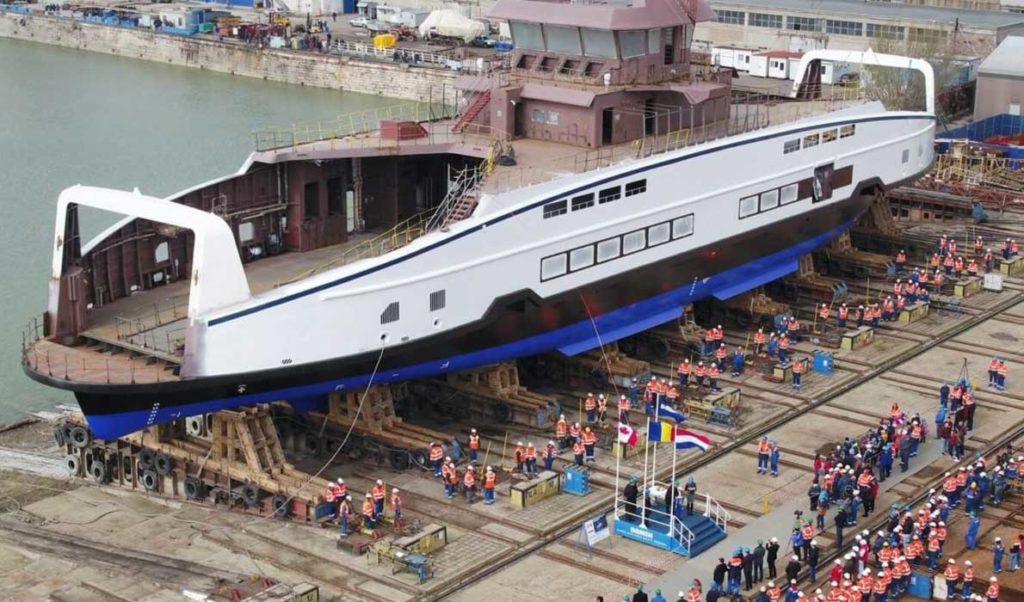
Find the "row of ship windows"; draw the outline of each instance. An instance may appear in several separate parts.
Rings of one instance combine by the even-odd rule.
[[[562,200],[548,203],[543,206],[543,218],[547,219],[568,213],[569,210],[574,211],[586,209],[595,205],[595,193],[589,192],[573,197],[568,200]],[[603,204],[621,199],[623,195],[623,186],[614,186],[599,190],[596,196],[596,204]],[[628,197],[637,195],[646,192],[646,179],[625,183],[624,196]]]
[[[797,183],[791,184],[739,199],[739,218],[742,219],[792,203],[799,200],[799,187]]]
[[[798,151],[802,148],[810,148],[818,145],[832,142],[839,138],[846,138],[855,135],[855,124],[850,124],[840,127],[838,130],[834,129],[826,130],[822,132],[808,135],[802,139],[798,138],[784,142],[784,154],[786,154]]]
[[[570,251],[546,257],[541,260],[541,281],[545,281],[578,271],[603,263],[675,240],[691,236],[694,231],[694,217],[692,213],[673,220],[663,222],[641,229],[574,249]]]

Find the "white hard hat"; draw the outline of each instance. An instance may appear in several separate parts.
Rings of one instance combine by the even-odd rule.
[[[344,484],[344,479],[340,477],[338,478],[337,479],[337,483],[340,484]]]
[[[393,488],[392,491],[394,493],[399,493],[399,489],[397,488]]]
[[[383,481],[381,479],[377,479],[376,484],[379,485],[383,485]]]

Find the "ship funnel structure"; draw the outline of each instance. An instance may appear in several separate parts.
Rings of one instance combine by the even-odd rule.
[[[924,76],[926,112],[931,115],[935,115],[935,77],[932,65],[925,60],[894,55],[876,53],[870,50],[865,51],[827,50],[812,50],[804,53],[794,75],[792,97],[797,98],[805,97],[810,89],[820,82],[821,61],[845,62],[862,65],[914,70],[919,71]]]

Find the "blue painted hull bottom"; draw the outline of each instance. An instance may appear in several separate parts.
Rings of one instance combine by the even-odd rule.
[[[426,362],[382,370],[375,375],[372,382],[378,384],[402,381],[468,369],[498,362],[541,353],[555,349],[572,356],[597,347],[596,328],[605,344],[643,331],[678,318],[685,305],[710,296],[725,299],[795,271],[798,258],[827,243],[852,226],[851,219],[808,239],[779,251],[617,309],[596,316],[592,322],[588,319],[512,342]],[[109,413],[91,413],[88,401],[96,401],[92,394],[77,392],[91,428],[98,437],[110,439],[156,424],[180,418],[249,404],[292,399],[298,410],[311,409],[310,400],[321,403],[329,393],[363,389],[371,380],[370,372],[358,375],[250,393],[241,385],[233,395],[191,403],[168,405],[158,401],[142,409]],[[168,401],[173,402],[173,393],[168,392]]]

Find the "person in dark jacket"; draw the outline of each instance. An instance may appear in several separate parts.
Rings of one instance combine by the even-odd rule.
[[[812,583],[816,582],[816,572],[820,559],[820,549],[815,539],[810,542],[810,548],[806,556],[806,559],[810,575],[810,580]]]
[[[785,573],[787,581],[791,581],[796,580],[801,568],[801,564],[798,557],[794,555],[791,558],[785,569]]]
[[[625,502],[626,520],[632,523],[636,521],[637,500],[639,495],[639,491],[637,485],[637,477],[632,476],[623,491],[623,495]]]
[[[762,540],[758,540],[757,545],[753,550],[752,554],[753,558],[753,579],[755,583],[761,583],[764,579],[764,560],[766,551],[764,546]]]
[[[639,585],[636,592],[632,598],[632,602],[649,602],[648,596],[643,590],[643,585]]]
[[[749,548],[745,548],[743,558],[742,567],[744,578],[744,590],[749,592],[753,587],[753,580],[752,576],[753,572],[753,557]]]
[[[768,579],[773,579],[777,578],[777,573],[776,562],[779,554],[780,546],[776,537],[772,537],[769,543],[766,547],[766,559],[769,571]]]
[[[717,587],[719,589],[723,589],[727,572],[728,572],[728,566],[723,558],[719,558],[719,563],[715,567],[713,571],[713,582]]]
[[[846,526],[848,517],[847,516],[847,512],[845,506],[840,506],[839,509],[834,518],[836,530],[836,546],[837,550],[841,550],[843,546],[843,531]]]

